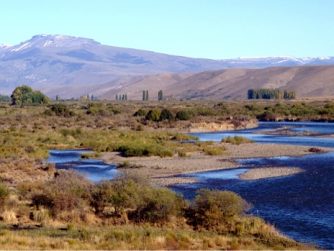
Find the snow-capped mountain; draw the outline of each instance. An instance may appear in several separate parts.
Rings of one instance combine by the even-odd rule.
[[[114,80],[130,76],[149,75],[168,72],[173,73],[189,73],[234,68],[261,68],[281,66],[326,65],[334,64],[334,57],[303,58],[283,57],[253,58],[242,58],[218,60],[191,58],[175,56],[147,51],[103,45],[91,39],[70,36],[56,35],[37,35],[17,45],[10,46],[0,45],[0,93],[9,93],[16,85],[27,84],[45,91],[51,95],[55,95],[54,90],[61,88],[75,88],[69,95],[77,96],[92,90],[95,85],[114,81]]]

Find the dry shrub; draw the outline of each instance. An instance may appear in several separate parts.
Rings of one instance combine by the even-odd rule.
[[[210,190],[206,189],[202,189],[198,191],[194,201],[192,205],[189,209],[186,214],[188,219],[188,222],[196,228],[202,228],[220,231],[226,227],[226,225],[233,224],[236,222],[235,217],[241,216],[245,212],[249,206],[240,196],[233,192],[228,191]]]
[[[53,180],[46,183],[40,191],[35,192],[32,196],[32,204],[38,208],[42,206],[51,210],[52,215],[55,217],[59,215],[64,212],[77,211],[84,210],[88,205],[90,198],[91,183],[86,180],[81,176],[74,172],[66,171],[61,171]]]
[[[14,224],[18,223],[18,218],[17,220],[16,212],[13,210],[4,210],[0,215],[0,220],[4,222],[5,223],[10,224]]]

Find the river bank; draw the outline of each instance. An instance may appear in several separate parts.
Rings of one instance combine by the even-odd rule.
[[[202,153],[196,152],[184,157],[175,156],[162,158],[153,156],[151,157],[123,157],[115,152],[110,152],[102,154],[100,158],[107,163],[123,166],[120,171],[129,175],[139,175],[149,179],[153,184],[161,186],[166,186],[179,183],[187,183],[196,181],[192,178],[175,177],[181,174],[235,168],[241,165],[235,161],[235,159],[246,158],[267,157],[290,156],[301,156],[309,153],[309,147],[303,146],[280,145],[274,144],[256,144],[258,143],[235,145],[222,143],[226,150],[222,155],[213,156],[209,156]]]
[[[253,168],[248,170],[244,173],[243,173],[238,177],[243,180],[256,180],[265,178],[282,177],[300,173],[304,171],[300,168],[296,167],[270,167],[266,168]]]

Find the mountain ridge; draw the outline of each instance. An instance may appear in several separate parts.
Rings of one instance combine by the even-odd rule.
[[[334,57],[307,57],[303,58],[291,57],[243,58],[217,60],[209,59],[184,57],[149,51],[111,46],[102,44],[92,39],[71,36],[42,34],[34,36],[30,39],[16,45],[7,46],[0,46],[0,93],[10,93],[17,85],[28,84],[45,92],[52,97],[60,93],[66,98],[76,97],[90,93],[96,93],[102,97],[109,96],[102,92],[103,88],[107,92],[111,90],[123,90],[117,87],[121,84],[125,86],[132,86],[136,78],[140,84],[138,88],[146,86],[141,81],[153,81],[155,75],[164,74],[176,74],[173,79],[182,78],[188,74],[193,75],[197,73],[231,69],[263,69],[273,67],[292,67],[320,65],[334,65]],[[155,80],[163,87],[173,83],[165,75],[166,84],[161,80]]]

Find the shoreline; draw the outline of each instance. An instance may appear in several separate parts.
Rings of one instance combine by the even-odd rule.
[[[182,183],[191,183],[196,181],[196,178],[176,177],[182,174],[229,169],[241,167],[243,166],[235,160],[246,158],[276,157],[285,156],[301,156],[313,153],[309,151],[310,147],[304,146],[299,146],[272,144],[264,144],[252,143],[248,144],[234,145],[223,143],[226,150],[222,155],[210,156],[197,152],[191,154],[190,156],[184,157],[175,156],[162,158],[153,156],[151,157],[123,157],[115,152],[109,152],[102,154],[101,159],[109,164],[113,164],[120,165],[126,162],[128,167],[122,168],[117,168],[123,173],[132,176],[139,176],[150,180],[154,185],[161,186],[167,186]],[[322,148],[325,152],[330,149]]]
[[[298,167],[263,167],[261,168],[256,168],[248,169],[246,172],[239,175],[239,179],[242,180],[256,180],[270,178],[275,178],[284,177],[297,174],[304,172],[304,170]]]

